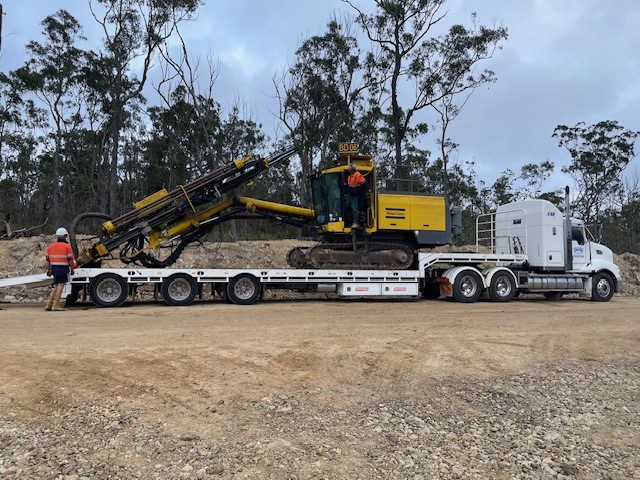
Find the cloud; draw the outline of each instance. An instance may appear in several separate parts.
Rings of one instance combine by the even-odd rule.
[[[223,65],[233,70],[237,70],[241,76],[240,80],[245,82],[253,80],[258,74],[269,75],[272,73],[267,70],[267,62],[249,50],[242,44],[236,44],[230,48],[222,50],[218,55]]]

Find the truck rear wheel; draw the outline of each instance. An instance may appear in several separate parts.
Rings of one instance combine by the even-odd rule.
[[[592,280],[592,294],[591,298],[593,301],[604,302],[609,301],[613,297],[614,291],[614,284],[611,276],[605,273],[597,273]]]
[[[483,282],[481,276],[475,271],[468,269],[460,272],[457,276],[453,286],[453,299],[459,302],[466,303],[472,303],[476,301],[481,297],[483,289]]]
[[[242,305],[249,305],[255,303],[260,298],[262,287],[259,280],[254,276],[247,274],[241,274],[231,279],[227,286],[227,298],[234,303]]]
[[[495,273],[492,278],[489,287],[489,295],[492,301],[503,302],[508,302],[514,298],[516,291],[516,285],[513,276],[508,271],[504,270]]]
[[[178,273],[170,276],[163,280],[161,287],[161,293],[166,303],[172,306],[183,306],[190,305],[196,297],[198,290],[197,281],[190,275],[182,273]]]
[[[96,305],[102,307],[116,307],[122,305],[125,301],[128,295],[128,285],[125,279],[117,274],[110,273],[106,273],[98,276],[91,280],[89,287],[91,301]]]

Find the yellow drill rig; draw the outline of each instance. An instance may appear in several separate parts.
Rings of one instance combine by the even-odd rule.
[[[412,267],[419,249],[451,243],[455,225],[460,223],[459,209],[452,209],[452,214],[444,196],[394,192],[378,191],[375,162],[372,157],[359,154],[357,144],[341,144],[340,151],[332,166],[316,173],[310,178],[315,221],[321,242],[316,246],[308,248],[295,248],[288,255],[289,264],[296,267],[336,267],[404,269]],[[347,206],[345,186],[350,165],[355,165],[358,171],[365,176],[366,181],[360,196],[360,218],[355,220]],[[350,227],[354,222],[363,226],[355,231]]]
[[[323,169],[310,177],[313,209],[283,204],[243,196],[220,199],[235,189],[247,184],[262,171],[287,159],[295,153],[293,146],[263,159],[254,158],[238,159],[170,192],[162,190],[135,204],[133,210],[115,219],[100,213],[85,213],[76,218],[71,227],[71,241],[83,266],[98,266],[101,259],[109,256],[147,267],[163,268],[172,264],[188,244],[199,240],[215,226],[225,221],[238,218],[265,218],[314,231],[319,239],[318,245],[309,248],[299,247],[289,252],[287,259],[290,265],[297,268],[348,268],[405,269],[413,266],[419,249],[451,243],[452,235],[460,222],[459,209],[450,209],[444,196],[378,191],[374,158],[359,154],[354,144],[345,144],[331,168]],[[359,229],[350,228],[354,221],[347,207],[345,185],[348,169],[353,163],[367,179],[361,197]],[[75,232],[79,223],[88,218],[106,219],[100,236],[79,252]],[[172,247],[172,254],[161,260],[152,254],[162,247]]]

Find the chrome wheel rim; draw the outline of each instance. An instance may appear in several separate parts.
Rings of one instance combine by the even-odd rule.
[[[598,294],[602,297],[608,297],[611,291],[611,287],[609,283],[606,279],[603,278],[598,281],[596,287]]]
[[[178,301],[183,301],[189,298],[191,291],[191,286],[187,280],[183,278],[179,278],[173,280],[170,284],[168,289],[171,299]]]
[[[511,283],[506,276],[503,275],[497,278],[495,289],[496,293],[501,297],[507,297],[511,292]]]
[[[103,280],[98,284],[97,291],[99,298],[105,302],[114,302],[121,296],[122,292],[122,288],[119,282],[113,279],[108,278]]]
[[[234,293],[237,298],[244,300],[248,300],[254,295],[256,291],[256,287],[254,283],[251,279],[247,278],[241,278],[235,283],[234,288]]]
[[[474,296],[477,290],[477,283],[474,277],[470,275],[465,275],[461,280],[460,284],[460,288],[462,295],[466,297],[470,297]]]

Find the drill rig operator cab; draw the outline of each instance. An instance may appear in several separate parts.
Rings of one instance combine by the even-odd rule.
[[[350,232],[350,228],[353,223],[361,223],[369,232],[374,223],[374,218],[372,206],[376,204],[371,192],[375,198],[375,172],[373,161],[370,157],[359,155],[349,155],[345,157],[340,157],[334,162],[336,166],[318,172],[311,177],[313,208],[316,215],[316,222],[322,232],[343,233]],[[365,177],[365,184],[358,186],[360,202],[359,207],[360,219],[353,219],[351,210],[348,206],[347,199],[349,195],[347,181],[349,174],[349,168],[352,164],[356,166],[358,171]]]
[[[324,169],[311,176],[312,201],[319,233],[325,238],[351,234],[351,226],[354,222],[348,203],[347,179],[349,166],[353,163],[366,180],[360,195],[360,217],[357,222],[363,227],[370,239],[377,241],[389,241],[402,244],[412,248],[432,247],[452,243],[452,225],[447,199],[443,196],[401,192],[379,191],[377,187],[375,162],[372,157],[353,152],[341,153],[343,148],[331,168]]]

